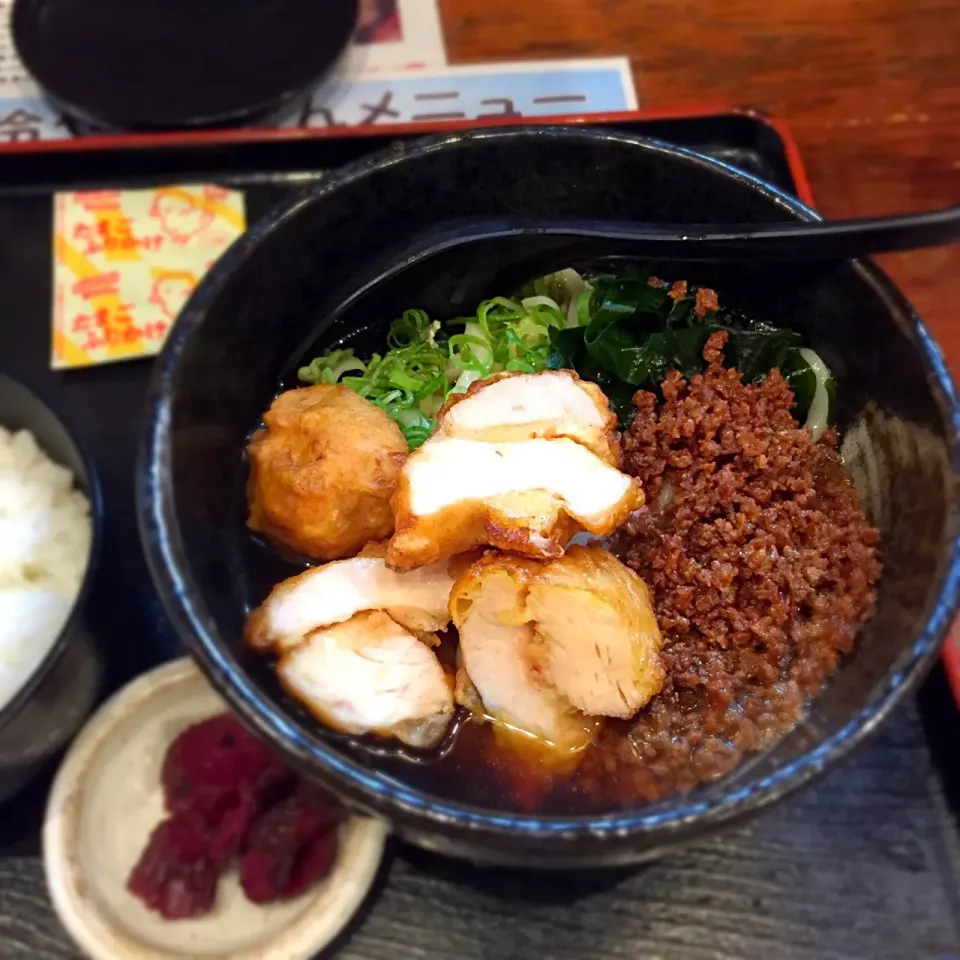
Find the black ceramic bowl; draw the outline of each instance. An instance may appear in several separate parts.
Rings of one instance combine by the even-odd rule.
[[[810,781],[867,737],[915,684],[933,660],[956,607],[958,588],[958,410],[956,396],[939,351],[900,293],[870,264],[700,268],[660,263],[658,273],[712,284],[727,304],[799,329],[837,375],[845,453],[871,518],[882,531],[885,566],[876,615],[861,632],[857,649],[810,708],[807,720],[769,749],[720,781],[662,803],[600,816],[560,818],[514,815],[459,803],[410,786],[314,723],[280,691],[268,664],[241,647],[241,629],[246,609],[263,598],[262,551],[253,550],[243,525],[243,444],[305,339],[326,346],[345,336],[364,350],[381,346],[386,322],[407,306],[441,309],[456,276],[429,276],[421,291],[385,289],[359,326],[353,321],[324,327],[323,305],[357,267],[416,232],[446,219],[475,215],[581,216],[693,222],[815,219],[811,209],[746,174],[690,152],[622,134],[573,128],[538,128],[480,132],[415,142],[341,170],[293,203],[254,225],[214,267],[183,311],[156,366],[138,480],[141,534],[155,580],[179,632],[212,681],[244,719],[292,760],[357,805],[386,816],[401,835],[424,847],[485,862],[529,866],[581,867],[639,862],[751,813]]]
[[[20,61],[55,103],[80,122],[113,130],[174,130],[267,122],[307,93],[331,72],[348,46],[358,18],[358,0],[207,0],[201,3],[178,0],[15,0],[9,25]]]
[[[25,386],[5,375],[0,375],[0,425],[10,430],[28,429],[49,458],[71,470],[78,487],[90,501],[92,536],[86,571],[71,613],[54,644],[27,682],[0,712],[0,801],[10,797],[71,739],[86,719],[97,698],[102,672],[99,654],[84,626],[83,610],[100,550],[102,509],[99,486],[92,465],[82,453],[56,414]]]

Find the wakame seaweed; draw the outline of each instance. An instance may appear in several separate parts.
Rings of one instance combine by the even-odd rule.
[[[638,388],[657,391],[668,370],[677,369],[687,379],[705,369],[703,350],[710,335],[722,330],[729,334],[724,352],[725,364],[738,370],[744,382],[755,383],[764,379],[772,369],[778,368],[795,393],[795,415],[801,423],[807,418],[818,384],[816,372],[800,351],[803,345],[800,334],[720,308],[712,291],[682,283],[670,284],[658,280],[645,271],[632,270],[621,274],[600,274],[587,278],[588,287],[577,313],[587,323],[550,331],[550,349],[547,364],[550,369],[572,368],[606,390],[623,426],[627,426],[634,410],[632,395]],[[832,394],[832,380],[825,387]]]

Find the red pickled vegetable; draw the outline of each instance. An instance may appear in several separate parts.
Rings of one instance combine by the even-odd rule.
[[[224,714],[190,726],[174,741],[167,754],[161,775],[167,808],[174,813],[184,809],[194,810],[210,821],[217,821],[227,807],[234,806],[240,793],[255,795],[265,786],[294,777],[265,745],[250,733],[232,716]]]
[[[185,812],[165,820],[156,827],[141,858],[129,877],[127,887],[149,907],[157,911],[166,919],[181,919],[199,916],[209,911],[214,901],[219,872],[216,865],[207,853],[202,821],[193,814]]]
[[[283,898],[293,898],[303,893],[329,873],[335,860],[337,849],[337,835],[335,830],[327,830],[314,836],[299,853],[282,892]]]
[[[187,728],[171,745],[165,758],[161,778],[166,806],[171,815],[155,829],[140,860],[128,879],[128,890],[169,920],[198,916],[212,908],[220,873],[236,858],[240,857],[241,884],[248,898],[259,903],[299,895],[330,871],[336,852],[336,825],[343,817],[342,807],[324,791],[305,783],[230,715],[222,714]]]
[[[251,796],[238,796],[235,803],[225,809],[219,821],[208,825],[206,834],[208,851],[212,859],[219,863],[226,861],[244,848],[247,837],[261,809]]]
[[[309,788],[301,787],[296,793],[263,814],[250,833],[246,851],[241,862],[241,885],[249,900],[262,903],[294,895],[306,889],[330,870],[335,854],[332,809],[315,806]]]

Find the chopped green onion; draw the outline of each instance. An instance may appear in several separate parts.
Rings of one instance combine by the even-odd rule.
[[[702,312],[696,287],[674,299],[665,283],[652,282],[648,271],[628,268],[616,274],[595,274],[587,281],[573,269],[562,270],[528,284],[516,298],[496,297],[483,301],[472,316],[440,323],[421,310],[407,310],[389,326],[386,354],[374,354],[365,364],[348,349],[331,350],[298,371],[304,383],[342,383],[380,408],[400,426],[411,450],[424,442],[434,428],[438,412],[448,395],[464,393],[471,384],[502,371],[533,373],[546,369],[571,368],[602,385],[626,427],[633,413],[632,395],[638,387],[656,389],[668,369],[679,369],[686,378],[703,369],[703,346],[712,331],[727,332],[726,361],[740,371],[745,382],[757,382],[778,366],[795,394],[797,419],[804,417],[816,441],[830,421],[834,384],[829,371],[815,352],[800,346],[800,334],[714,308]]]
[[[448,394],[465,392],[472,383],[504,370],[534,372],[545,369],[550,348],[550,329],[563,329],[567,317],[555,299],[545,294],[534,294],[522,301],[499,297],[480,303],[476,315],[442,324],[420,310],[407,310],[390,325],[385,355],[373,355],[365,365],[349,350],[330,351],[299,370],[299,378],[306,383],[342,383],[380,408],[400,426],[411,450],[420,445],[433,429],[437,413]]]
[[[336,383],[346,373],[352,371],[365,371],[365,364],[356,357],[351,349],[338,349],[314,359],[309,366],[301,368],[298,372],[298,379],[316,384],[321,383]]]

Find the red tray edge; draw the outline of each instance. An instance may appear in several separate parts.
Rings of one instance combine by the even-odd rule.
[[[450,133],[483,127],[504,127],[534,124],[565,124],[598,125],[649,120],[687,119],[720,115],[738,115],[747,116],[773,130],[783,144],[789,168],[796,186],[796,195],[805,203],[813,205],[813,196],[796,143],[786,124],[756,109],[724,106],[715,104],[683,107],[588,114],[555,115],[530,118],[492,118],[479,123],[475,120],[361,127],[293,128],[253,128],[155,133],[105,134],[55,140],[21,142],[0,145],[0,154],[15,153],[81,152],[102,149],[168,148],[186,146],[334,139],[345,135],[354,136],[426,135]]]

